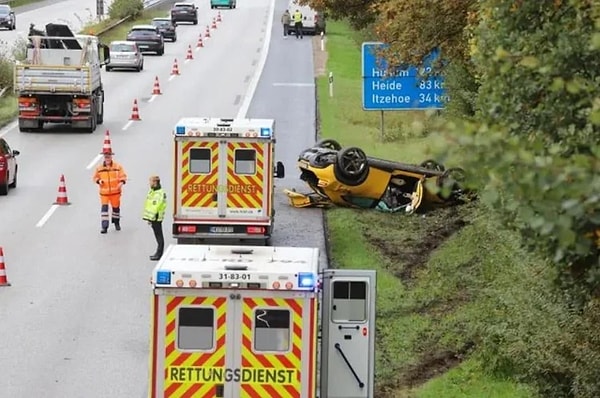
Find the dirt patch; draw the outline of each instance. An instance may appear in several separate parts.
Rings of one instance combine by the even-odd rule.
[[[321,36],[315,36],[312,38],[313,44],[313,53],[314,71],[315,77],[318,77],[326,75],[326,68],[328,56],[327,51],[321,51]],[[323,40],[327,41],[326,36]]]
[[[442,374],[461,363],[465,358],[470,349],[473,347],[473,344],[468,344],[458,352],[445,351],[437,352],[429,352],[425,353],[418,363],[407,370],[401,378],[401,385],[409,387],[413,387],[418,386],[433,378]]]
[[[401,227],[406,230],[415,232],[404,236],[400,240],[377,236],[366,236],[368,240],[395,268],[389,270],[406,284],[410,284],[414,279],[416,271],[426,265],[431,253],[435,250],[454,234],[466,226],[468,222],[463,217],[463,212],[454,207],[432,209],[427,214],[407,216],[413,218]]]

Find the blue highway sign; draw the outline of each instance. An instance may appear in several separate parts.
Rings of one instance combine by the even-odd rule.
[[[412,66],[405,69],[388,69],[387,62],[377,57],[376,52],[386,44],[378,42],[364,42],[362,46],[362,75],[363,79],[362,102],[364,110],[382,110],[386,111],[395,110],[443,109],[445,104],[448,100],[444,87],[443,77],[438,76],[431,76],[424,80],[419,75],[417,68]],[[425,62],[425,73],[429,68]],[[432,54],[433,58],[438,54]]]

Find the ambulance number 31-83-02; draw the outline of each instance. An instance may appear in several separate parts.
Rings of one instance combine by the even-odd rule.
[[[250,274],[242,273],[220,273],[219,275],[219,279],[222,280],[231,280],[233,281],[238,280],[242,280],[247,281],[245,280],[250,280]]]

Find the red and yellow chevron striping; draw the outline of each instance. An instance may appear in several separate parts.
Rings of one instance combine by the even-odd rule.
[[[166,309],[165,354],[165,375],[164,398],[190,398],[194,397],[205,398],[214,398],[216,394],[215,378],[210,376],[210,373],[221,372],[225,366],[226,344],[226,297],[185,297],[173,296],[167,298]],[[178,309],[183,306],[194,306],[213,307],[215,312],[216,324],[215,339],[216,337],[215,351],[210,353],[194,352],[180,352],[176,346],[176,331]],[[198,380],[208,380],[203,383]],[[194,376],[197,380],[194,380],[190,375]]]
[[[212,196],[217,192],[218,178],[218,158],[219,142],[188,142],[182,145],[181,168],[181,207],[217,207],[217,203]],[[190,151],[195,148],[203,148],[210,149],[211,163],[210,174],[193,174],[189,171],[190,157]]]
[[[253,382],[246,383],[242,382],[240,398],[301,398],[301,375],[302,365],[301,360],[302,338],[302,322],[303,300],[299,299],[259,298],[244,298],[243,302],[242,319],[242,368],[249,368],[279,371],[278,374],[292,376],[278,378],[277,383]],[[263,309],[274,308],[278,309],[287,308],[291,314],[291,323],[292,327],[291,334],[290,350],[281,354],[269,353],[261,354],[253,351],[253,320],[255,308]]]
[[[262,208],[263,198],[264,194],[263,190],[264,156],[264,145],[257,143],[235,142],[237,143],[229,143],[227,147],[227,162],[228,166],[227,181],[228,190],[227,203],[227,208],[247,208],[258,209]],[[235,173],[235,151],[240,149],[253,149],[256,153],[256,172],[252,175],[240,175]]]

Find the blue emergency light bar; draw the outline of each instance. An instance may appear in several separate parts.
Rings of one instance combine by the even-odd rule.
[[[298,274],[298,287],[301,288],[311,288],[315,287],[315,276],[313,273],[307,272],[301,272],[299,273]]]
[[[160,284],[163,285],[170,285],[171,283],[171,271],[159,270],[156,275],[156,282],[154,282],[158,285]]]
[[[177,135],[185,135],[185,130],[186,132],[185,126],[176,126],[175,133]]]
[[[260,129],[260,136],[263,137],[271,137],[272,134],[271,129],[272,128],[264,127]]]

